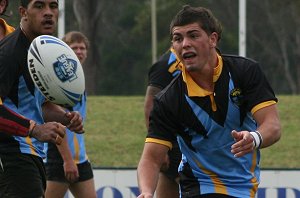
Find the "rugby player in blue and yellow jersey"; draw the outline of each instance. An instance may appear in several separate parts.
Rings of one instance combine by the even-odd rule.
[[[278,141],[281,135],[281,128],[276,105],[277,99],[271,87],[257,62],[247,58],[219,53],[216,48],[221,36],[222,29],[220,24],[208,8],[184,6],[171,21],[170,31],[172,44],[177,56],[183,64],[182,74],[177,77],[163,90],[155,97],[153,109],[150,116],[148,133],[143,153],[138,166],[138,182],[141,194],[137,198],[153,198],[160,170],[168,153],[172,148],[172,142],[177,140],[182,154],[182,160],[179,167],[180,185],[180,198],[254,198],[260,182],[260,149],[270,146]]]
[[[27,54],[29,46],[33,39],[40,35],[45,34],[51,35],[55,33],[58,16],[58,0],[20,0],[19,12],[21,16],[20,26],[14,31],[0,41],[0,47],[0,196],[14,198],[38,198],[43,197],[46,186],[46,178],[44,165],[42,160],[45,156],[44,149],[44,142],[52,142],[60,145],[65,135],[66,126],[72,130],[78,132],[83,130],[82,118],[78,112],[71,112],[66,114],[64,110],[60,107],[47,101],[37,88],[36,89],[28,71],[27,60]],[[58,118],[60,122],[52,122],[44,123],[42,109],[45,104],[50,111],[44,113],[49,116]]]

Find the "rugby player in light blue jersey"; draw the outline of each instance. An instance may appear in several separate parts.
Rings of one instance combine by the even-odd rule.
[[[153,198],[159,173],[167,155],[168,151],[172,149],[172,142],[177,140],[182,154],[182,160],[178,170],[180,178],[180,197],[185,198],[254,198],[260,182],[260,149],[270,146],[279,140],[281,135],[281,128],[276,105],[277,99],[271,87],[257,62],[248,58],[231,55],[225,55],[217,51],[217,44],[221,37],[222,27],[208,8],[185,6],[177,14],[171,22],[170,31],[172,44],[177,56],[183,64],[182,73],[177,77],[163,90],[155,97],[153,109],[150,115],[148,133],[143,153],[138,166],[138,182],[141,194],[137,198]]]

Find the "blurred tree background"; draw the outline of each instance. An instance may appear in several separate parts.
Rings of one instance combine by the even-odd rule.
[[[84,66],[85,70],[87,90],[89,95],[144,95],[147,79],[147,72],[152,63],[151,38],[151,0],[132,0],[128,1],[112,0],[65,0],[66,32],[72,30],[78,30],[87,35],[91,43],[88,60]],[[277,94],[300,94],[300,1],[294,0],[252,0],[247,2],[247,56],[260,62],[262,68]],[[156,0],[157,28],[157,55],[162,54],[170,46],[169,25],[172,18],[183,5],[202,6],[211,9],[223,26],[223,34],[219,47],[222,53],[238,54],[238,0]],[[17,28],[19,21],[19,17],[17,8],[19,1],[11,0],[7,12],[10,17],[5,18]]]

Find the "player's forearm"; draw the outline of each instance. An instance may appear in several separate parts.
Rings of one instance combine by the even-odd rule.
[[[277,109],[276,105],[272,105],[267,107],[266,107],[258,111],[254,114],[254,118],[256,119],[258,123],[258,127],[257,132],[258,130],[262,137],[262,141],[261,148],[264,148],[270,146],[275,143],[280,139],[281,135],[281,126]]]
[[[51,121],[59,122],[64,125],[67,125],[69,123],[69,119],[65,116],[66,114],[66,110],[62,107],[52,103],[48,102],[46,102],[42,107],[43,115],[43,119],[44,117],[45,122],[53,122]]]
[[[28,136],[30,131],[31,131],[35,124],[35,122],[28,119],[14,112],[7,108],[3,105],[0,105],[0,131],[11,135],[24,136],[22,137]]]
[[[258,130],[260,133],[262,137],[262,141],[261,148],[264,148],[272,145],[277,142],[280,139],[281,135],[281,131],[280,133],[281,128],[279,123],[280,122],[275,120],[267,123],[262,124],[264,125],[259,126]]]
[[[60,154],[62,158],[65,163],[68,162],[73,162],[72,154],[67,141],[67,136],[66,134],[64,138],[62,138],[62,141],[60,145],[56,145]]]
[[[155,165],[150,162],[145,161],[147,160],[141,160],[138,166],[137,172],[138,176],[138,183],[141,194],[150,194],[154,195],[155,190],[157,185],[159,173],[160,168],[156,165]]]

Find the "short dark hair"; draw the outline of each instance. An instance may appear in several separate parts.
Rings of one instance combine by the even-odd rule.
[[[31,0],[20,0],[20,5],[23,7],[27,8],[27,7]]]
[[[203,30],[209,35],[215,31],[218,35],[218,40],[221,40],[222,26],[217,19],[212,13],[209,9],[202,7],[192,7],[189,5],[185,5],[175,16],[172,21],[170,25],[170,35],[172,39],[172,31],[175,26],[182,26],[187,25],[193,23],[198,23]]]
[[[84,45],[85,43],[87,50],[89,47],[89,41],[87,37],[82,33],[78,31],[71,31],[67,33],[66,33],[62,39],[65,42],[69,45],[75,42],[84,42]]]
[[[20,4],[22,7],[27,8],[27,7],[31,0],[20,0]],[[57,1],[58,1],[59,0],[57,0]]]

